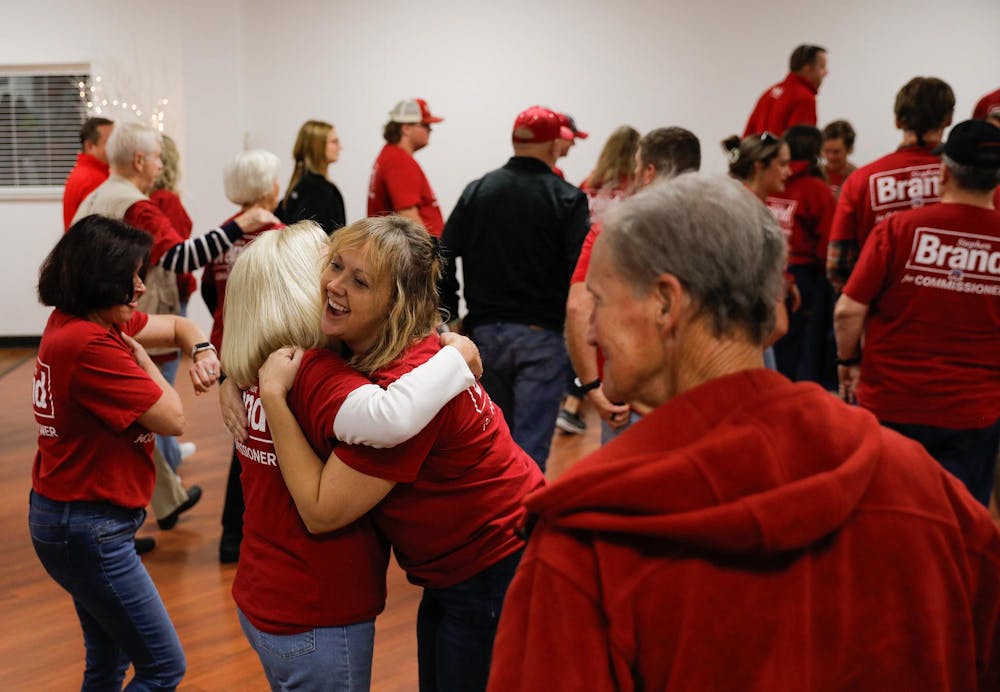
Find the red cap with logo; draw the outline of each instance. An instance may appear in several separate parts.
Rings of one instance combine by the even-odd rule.
[[[443,122],[443,118],[432,114],[428,105],[424,99],[417,98],[403,100],[398,102],[389,113],[390,121],[405,124],[413,124],[417,123],[428,124]]]
[[[549,109],[535,105],[521,112],[515,120],[512,134],[512,138],[515,143],[540,143],[549,142],[559,138],[572,139],[572,132],[561,125],[559,114]]]

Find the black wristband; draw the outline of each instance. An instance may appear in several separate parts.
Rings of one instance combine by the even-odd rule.
[[[586,384],[581,383],[580,379],[578,377],[574,379],[574,384],[581,395],[598,388],[601,384],[600,377]]]
[[[860,353],[854,357],[845,359],[837,358],[835,363],[839,366],[852,366],[856,365],[860,363],[862,359]]]

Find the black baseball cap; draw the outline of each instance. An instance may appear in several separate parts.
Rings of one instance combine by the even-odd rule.
[[[932,152],[936,154],[943,154],[956,163],[976,168],[989,169],[1000,168],[1000,128],[983,120],[968,120],[955,125],[950,132],[946,141],[939,145]]]

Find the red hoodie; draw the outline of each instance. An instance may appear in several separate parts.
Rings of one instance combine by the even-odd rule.
[[[489,690],[866,690],[1000,690],[1000,534],[985,510],[916,443],[880,427],[871,413],[846,405],[812,383],[793,384],[773,371],[750,370],[714,380],[672,399],[525,502],[536,524],[505,602],[493,656]]]
[[[837,200],[826,181],[809,173],[809,161],[792,161],[790,165],[792,173],[786,182],[785,191],[777,195],[769,196],[765,199],[788,242],[788,263],[793,265],[825,267],[827,246],[829,241],[829,232]]]

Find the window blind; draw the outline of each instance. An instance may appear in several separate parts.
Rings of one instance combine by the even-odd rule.
[[[40,187],[61,186],[74,165],[79,148],[79,129],[85,118],[85,103],[81,100],[79,82],[88,83],[89,76],[81,72],[70,74],[7,72],[0,69],[0,191],[26,187]]]

